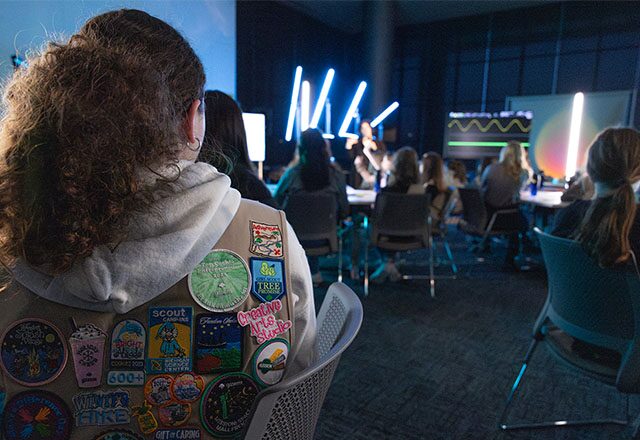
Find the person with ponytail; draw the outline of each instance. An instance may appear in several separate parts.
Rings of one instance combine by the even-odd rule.
[[[589,254],[603,267],[610,267],[627,262],[631,257],[631,252],[640,257],[640,221],[638,214],[636,192],[640,186],[640,132],[631,128],[608,128],[598,135],[590,146],[588,155],[587,172],[593,182],[595,189],[594,197],[590,200],[579,200],[557,213],[552,234],[563,237],[572,238],[581,243]]]

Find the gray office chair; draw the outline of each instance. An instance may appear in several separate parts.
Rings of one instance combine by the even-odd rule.
[[[429,210],[430,201],[428,195],[420,195],[386,192],[382,192],[377,195],[373,214],[370,225],[370,244],[381,249],[397,252],[402,252],[420,249],[429,249],[430,254],[429,269],[429,276],[404,275],[402,279],[428,279],[430,284],[430,295],[435,298],[435,282],[433,248],[432,237],[430,228],[431,224],[431,218]],[[365,264],[365,287],[368,286],[368,264]]]
[[[579,243],[549,235],[536,228],[547,270],[548,282],[548,297],[533,328],[532,339],[522,365],[508,396],[505,407],[499,418],[499,427],[504,430],[542,428],[565,426],[611,424],[629,425],[628,402],[628,393],[640,393],[640,279],[635,268],[604,269],[586,254]],[[527,423],[507,423],[506,419],[514,397],[537,346],[543,341],[554,356],[578,372],[615,387],[619,392],[627,394],[627,412],[624,419],[610,418],[587,420],[563,420]],[[620,359],[610,358],[606,360],[588,356],[580,348],[585,343],[620,353]]]
[[[343,258],[342,254],[343,244],[343,231],[338,229],[337,210],[337,202],[334,196],[325,192],[308,192],[302,191],[291,195],[287,198],[284,208],[288,221],[292,226],[307,255],[312,256],[323,256],[338,253],[338,281],[342,281]],[[318,245],[311,245],[314,241]]]
[[[453,273],[452,276],[438,276],[435,278],[455,279],[458,271],[448,239],[448,229],[447,222],[455,206],[455,201],[452,197],[453,193],[452,189],[448,189],[443,193],[442,208],[434,210],[432,205],[430,210],[431,216],[431,234],[434,239],[439,239],[442,243],[443,248],[447,255],[448,263],[450,266]],[[437,251],[437,245],[435,240],[433,240],[432,245],[433,250],[431,253],[431,258],[434,259]]]
[[[321,408],[342,354],[354,340],[360,328],[363,317],[363,310],[360,300],[354,292],[342,283],[334,283],[329,288],[317,318],[316,355],[315,362],[307,369],[291,377],[284,379],[281,383],[267,388],[258,395],[254,404],[244,436],[245,440],[312,440]]]

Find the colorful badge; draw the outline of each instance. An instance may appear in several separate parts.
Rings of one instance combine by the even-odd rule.
[[[252,364],[253,376],[260,385],[265,386],[275,385],[281,381],[285,371],[286,363],[290,349],[289,343],[284,339],[276,338],[261,345],[255,353],[252,359]]]
[[[179,403],[191,403],[199,399],[205,387],[203,377],[190,373],[183,373],[175,377],[171,386],[171,394]]]
[[[73,423],[70,410],[61,398],[49,392],[35,390],[19,393],[9,400],[5,409],[2,428],[2,438],[7,439],[34,440],[66,440],[70,438]]]
[[[236,314],[228,313],[214,314],[210,312],[196,315],[195,338],[195,371],[201,374],[229,371],[237,371],[242,369],[242,343],[243,329],[238,323]]]
[[[74,330],[69,340],[77,383],[79,388],[90,388],[100,386],[102,382],[102,378],[106,340],[106,335],[101,329],[90,323],[85,325],[80,326]]]
[[[101,426],[127,424],[131,422],[131,411],[129,405],[130,400],[128,392],[120,389],[112,391],[98,391],[78,394],[72,398],[75,419],[77,427],[90,426]]]
[[[165,429],[158,430],[155,434],[154,440],[199,440],[202,438],[200,429],[196,428],[186,427],[181,428]]]
[[[256,298],[262,302],[267,302],[279,299],[286,293],[285,277],[284,272],[284,262],[281,260],[262,258],[250,258],[250,265],[252,280],[252,285],[251,292]]]
[[[162,425],[166,427],[176,427],[185,424],[189,419],[191,415],[191,405],[188,403],[172,402],[163,406],[158,409],[158,416]]]
[[[149,315],[148,355],[146,359],[146,371],[151,374],[187,372],[192,370],[191,355],[191,343],[192,317],[193,311],[191,307],[150,307]]]
[[[146,330],[138,320],[128,319],[120,322],[114,326],[111,337],[111,345],[109,365],[109,372],[107,378],[107,384],[117,386],[143,386],[145,378],[144,372],[145,360]]]
[[[269,257],[283,257],[283,247],[282,234],[278,225],[269,225],[250,221],[251,237],[251,241],[250,252],[254,254]]]
[[[137,419],[139,428],[142,433],[146,434],[150,434],[158,429],[158,423],[152,411],[152,407],[145,400],[141,406],[133,407],[134,415]]]
[[[226,437],[235,435],[241,432],[248,418],[254,400],[258,393],[258,386],[249,375],[242,373],[228,373],[220,376],[208,386],[201,401],[200,413],[201,423],[211,435]]]
[[[251,336],[256,337],[257,343],[261,344],[269,340],[273,339],[289,330],[292,326],[292,322],[288,320],[275,319],[277,318],[273,315],[283,309],[283,304],[279,299],[274,301],[260,304],[258,307],[249,310],[245,312],[241,311],[237,313],[238,323],[243,327],[249,326],[251,330]]]
[[[250,285],[250,277],[248,267],[244,260],[236,253],[226,250],[214,250],[207,255],[202,262],[197,265],[188,277],[188,287],[193,298],[201,307],[214,312],[224,312],[232,310],[241,305],[248,298]]]
[[[30,318],[15,322],[5,331],[1,339],[0,351],[1,355],[0,363],[4,372],[17,383],[30,387],[40,386],[51,382],[58,377],[66,365],[68,354],[67,347],[61,332],[52,324],[40,319]]]
[[[172,400],[171,389],[173,382],[173,377],[169,375],[160,375],[158,376],[154,376],[147,380],[144,389],[145,398],[151,405],[158,406],[164,405]]]
[[[126,430],[110,430],[100,434],[93,440],[144,440],[143,438],[136,434],[130,431]]]

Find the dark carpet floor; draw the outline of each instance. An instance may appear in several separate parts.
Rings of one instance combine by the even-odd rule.
[[[546,296],[546,279],[544,271],[540,269],[525,273],[508,273],[500,270],[504,251],[498,247],[489,255],[478,256],[470,253],[462,236],[456,232],[450,235],[460,272],[458,279],[437,281],[437,299],[429,298],[427,282],[412,281],[371,286],[369,298],[362,298],[362,285],[347,282],[361,297],[364,309],[364,322],[356,340],[343,356],[321,414],[316,433],[316,439],[518,439],[630,439],[629,428],[619,427],[562,428],[504,433],[497,429],[497,419],[530,341],[531,329]],[[625,398],[613,389],[572,371],[554,359],[544,346],[540,346],[528,370],[510,418],[533,421],[563,418],[623,417]],[[425,254],[418,252],[406,258],[415,265],[405,271],[426,271]],[[327,290],[324,285],[315,291],[317,308]],[[632,398],[632,410],[638,411],[638,399]],[[449,267],[442,266],[436,272],[446,274]],[[326,270],[325,278],[335,277],[335,272]]]

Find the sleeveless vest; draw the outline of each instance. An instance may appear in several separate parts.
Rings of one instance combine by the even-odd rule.
[[[243,200],[234,218],[213,250],[193,271],[153,300],[125,314],[100,313],[72,308],[48,301],[18,286],[0,296],[0,343],[2,370],[0,386],[0,410],[4,439],[99,440],[157,439],[166,440],[233,438],[241,432],[254,399],[260,390],[281,381],[294,339],[293,301],[287,291],[290,284],[287,244],[287,224],[283,213],[253,202]]]

